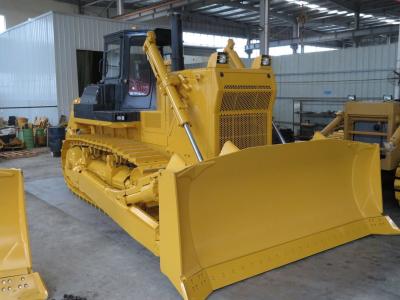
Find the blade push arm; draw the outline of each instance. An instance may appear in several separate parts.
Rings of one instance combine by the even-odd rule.
[[[236,69],[237,68],[245,68],[245,66],[235,50],[234,49],[235,42],[231,39],[229,39],[227,45],[224,49],[224,53],[225,51],[228,55],[230,60]]]
[[[391,142],[395,147],[399,145],[400,139],[400,127],[397,127],[397,128],[392,136],[390,140],[390,144]]]
[[[342,122],[344,118],[343,116],[343,112],[340,111],[336,113],[336,117],[324,128],[322,129],[320,133],[326,137],[327,136],[333,132]]]
[[[167,70],[162,57],[160,53],[156,44],[156,37],[154,32],[149,31],[144,45],[144,50],[148,57],[150,64],[157,79],[161,82],[162,86],[167,94],[180,126],[184,128],[187,135],[198,160],[198,161],[202,161],[203,159],[202,155],[190,128],[190,123],[185,104],[182,100],[175,86],[178,82],[175,77],[171,76]]]
[[[387,143],[384,143],[385,148],[390,151],[397,147],[399,145],[400,141],[400,125],[394,132],[390,139],[391,140]]]

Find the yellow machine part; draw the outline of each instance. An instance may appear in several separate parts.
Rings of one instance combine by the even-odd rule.
[[[372,143],[381,143],[381,169],[385,171],[392,171],[396,170],[394,180],[395,198],[400,203],[400,169],[399,165],[400,161],[400,103],[397,101],[349,101],[345,103],[343,112],[338,112],[336,116],[323,130],[315,133],[314,139],[318,139],[321,135],[333,139],[357,140]],[[339,130],[336,129],[343,128]]]
[[[32,272],[32,267],[28,234],[24,195],[23,178],[21,170],[13,169],[0,169],[0,268],[0,300],[10,300],[14,299],[25,300],[40,300],[47,299],[48,295],[45,286],[38,273]]]
[[[72,111],[62,152],[63,172],[68,186],[75,194],[104,211],[129,234],[153,253],[160,256],[161,269],[185,299],[203,299],[216,289],[297,260],[371,234],[400,234],[399,230],[390,218],[382,216],[379,146],[349,141],[325,139],[321,134],[315,141],[272,146],[272,115],[276,92],[276,84],[271,66],[261,66],[261,58],[256,59],[251,69],[243,68],[235,55],[232,64],[217,64],[217,53],[211,56],[207,68],[168,72],[154,40],[154,34],[149,33],[144,48],[157,80],[157,110],[140,112],[140,121],[119,123],[76,118]],[[227,47],[228,53],[233,54],[233,46],[230,42]],[[195,153],[197,148],[201,152],[203,160]]]
[[[394,186],[395,194],[395,198],[398,202],[400,206],[400,166],[398,167],[397,168],[395,174]]]
[[[400,161],[400,103],[396,101],[378,101],[374,102],[368,101],[349,101],[344,104],[344,112],[338,112],[336,118],[331,121],[320,133],[327,137],[332,138],[359,141],[370,143],[381,143],[381,169],[388,171],[395,170]],[[385,147],[384,144],[390,144],[390,147]],[[343,127],[343,130],[336,130]]]
[[[371,234],[400,234],[400,231],[389,217],[382,216],[381,182],[378,146],[355,142],[324,139],[308,142],[250,148],[215,158],[179,171],[167,169],[161,173],[159,182],[160,208],[160,251],[161,269],[170,279],[185,299],[203,299],[214,290],[249,277]]]

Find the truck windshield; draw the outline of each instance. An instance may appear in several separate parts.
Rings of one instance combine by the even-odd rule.
[[[120,40],[117,40],[117,41],[107,44],[106,55],[106,72],[105,77],[108,78],[115,78],[119,77],[120,73]]]
[[[128,92],[130,96],[145,96],[149,95],[150,91],[151,83],[151,73],[150,66],[147,60],[147,58],[143,50],[142,46],[132,45],[130,47],[129,72],[129,90]]]

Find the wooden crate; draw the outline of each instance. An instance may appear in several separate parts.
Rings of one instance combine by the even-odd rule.
[[[24,158],[36,156],[39,154],[49,152],[49,148],[45,147],[41,147],[43,148],[36,148],[28,150],[15,150],[15,149],[11,151],[1,151],[0,154],[0,159],[7,160],[20,158]]]

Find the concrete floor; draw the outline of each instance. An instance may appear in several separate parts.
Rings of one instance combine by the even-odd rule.
[[[106,216],[80,200],[69,192],[64,183],[60,168],[60,161],[46,153],[36,157],[0,162],[0,167],[22,168],[24,172],[28,216],[30,227],[31,245],[34,269],[39,272],[46,283],[51,299],[61,299],[66,294],[102,300],[181,299],[168,280],[159,270],[159,259],[132,239]],[[313,256],[218,290],[209,297],[210,300],[237,299],[400,299],[400,236],[371,236]],[[400,225],[400,209],[393,198],[393,193],[388,187],[384,192],[386,212]]]

